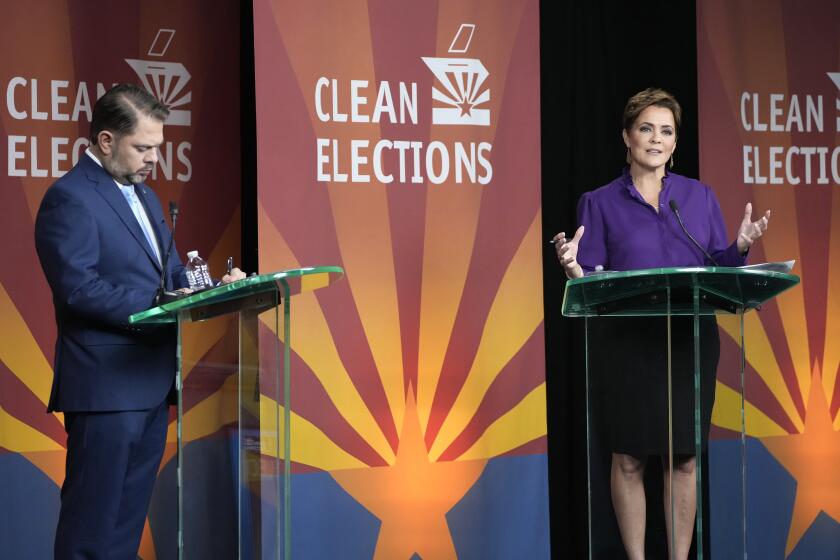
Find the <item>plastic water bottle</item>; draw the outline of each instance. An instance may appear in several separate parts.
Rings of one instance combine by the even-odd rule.
[[[199,256],[198,251],[194,251],[187,252],[188,261],[186,268],[186,274],[190,288],[194,291],[198,291],[212,287],[212,281],[209,272],[208,264]]]

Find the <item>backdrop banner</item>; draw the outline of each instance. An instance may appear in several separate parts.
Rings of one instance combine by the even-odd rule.
[[[772,209],[769,231],[750,253],[751,262],[796,260],[794,272],[802,277],[802,284],[745,318],[747,359],[745,376],[747,447],[747,548],[751,558],[840,558],[840,385],[837,381],[840,358],[840,79],[840,4],[834,0],[737,0],[710,0],[697,3],[701,179],[715,187],[732,234],[743,217],[745,203],[753,202],[753,218]],[[740,428],[740,338],[736,321],[721,320],[722,343],[710,456],[712,558],[727,557],[740,551],[741,491],[735,487],[741,452],[737,432]]]
[[[215,2],[212,10],[201,0],[108,2],[97,0],[32,0],[25,2],[4,2],[0,34],[0,84],[4,96],[0,111],[0,150],[3,156],[0,174],[0,245],[7,264],[0,271],[0,545],[3,558],[50,558],[63,478],[66,437],[61,413],[47,414],[56,331],[50,292],[40,266],[33,243],[33,221],[46,188],[75,165],[88,144],[89,123],[94,102],[116,82],[131,82],[144,86],[171,108],[158,164],[148,181],[163,202],[178,201],[181,210],[176,236],[182,258],[188,249],[199,249],[216,273],[224,270],[225,257],[239,254],[240,239],[239,88],[239,9],[235,2]],[[173,425],[140,551],[141,558],[172,557],[177,530],[175,502],[174,431]],[[235,323],[230,346],[227,322],[211,327],[190,329],[185,334],[188,375],[209,367],[199,361],[236,363]],[[187,377],[186,387],[202,386],[187,403],[188,412],[219,389],[223,375],[235,375],[235,368],[208,368],[220,375]],[[187,439],[199,439],[218,430],[219,418],[205,413]],[[205,459],[195,452],[193,466]]]
[[[262,272],[294,267],[333,264],[344,266],[346,278],[333,286],[292,299],[292,555],[310,558],[549,558],[544,344],[543,340],[538,7],[537,0],[441,1],[321,0],[310,2],[255,0],[254,9],[258,160],[259,266]],[[263,336],[274,337],[274,324],[264,324]]]

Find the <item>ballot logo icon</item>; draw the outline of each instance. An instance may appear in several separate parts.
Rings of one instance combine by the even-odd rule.
[[[183,64],[176,62],[168,62],[156,60],[125,59],[126,63],[134,70],[147,90],[170,109],[170,113],[166,121],[167,125],[191,126],[191,111],[183,107],[191,102],[191,92],[184,89],[192,77]],[[151,57],[163,57],[175,35],[175,29],[159,29],[153,41],[147,54]]]
[[[490,126],[490,110],[481,106],[490,101],[490,90],[485,83],[489,73],[480,60],[472,58],[442,57],[422,57],[423,61],[436,77],[436,84],[432,90],[432,97],[435,103],[432,109],[432,123],[438,125],[465,125]],[[463,23],[456,33],[448,50],[449,54],[466,54],[476,29],[475,24]]]
[[[836,123],[836,131],[840,133],[840,72],[828,72],[827,75],[833,82],[838,89],[838,97],[836,100],[836,108],[837,112]]]

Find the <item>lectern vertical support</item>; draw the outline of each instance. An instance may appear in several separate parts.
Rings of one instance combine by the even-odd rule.
[[[745,399],[745,363],[744,324],[744,310],[742,307],[739,312],[741,361],[740,366],[740,395],[741,401],[740,405],[741,423],[740,443],[741,445],[741,470],[742,528],[742,546],[743,558],[746,560],[747,556],[746,507],[747,509],[747,489],[746,485],[747,471],[746,442]]]
[[[255,370],[258,358],[256,351],[256,317],[244,309],[238,313],[239,325],[239,373],[237,387],[237,403],[243,403],[243,379],[246,371]],[[237,468],[237,490],[236,494],[237,500],[237,543],[238,559],[243,557],[243,537],[242,533],[243,521],[243,505],[242,487],[243,473],[247,472],[246,456],[240,452],[236,452]],[[240,428],[236,430],[237,450],[243,450],[243,420],[242,407],[237,405],[237,426]]]
[[[291,328],[290,319],[290,289],[287,281],[281,281],[282,301],[284,312],[284,351],[283,362],[284,412],[284,475],[283,479],[284,491],[283,511],[284,521],[284,559],[289,560],[291,556],[291,461],[290,427],[291,421],[291,410],[290,353],[291,342],[290,333]]]
[[[177,548],[178,560],[183,560],[184,539],[183,502],[183,481],[182,477],[183,467],[183,453],[182,426],[183,412],[182,389],[182,348],[181,323],[179,320],[176,324],[177,333],[176,352],[176,370],[175,383],[177,403],[176,438],[177,457],[176,466],[177,501],[178,514],[177,525]]]
[[[592,414],[591,405],[589,359],[589,316],[584,317],[585,347],[585,390],[586,432],[587,468],[587,504],[588,520],[592,520],[592,460],[590,419]],[[591,558],[593,547],[592,532],[592,523],[587,523],[588,541],[588,548]]]
[[[696,491],[696,537],[697,559],[703,560],[703,514],[704,506],[703,502],[702,465],[702,440],[701,413],[701,388],[700,383],[701,373],[699,320],[700,316],[700,304],[699,285],[696,279],[692,283],[694,358],[694,419],[695,453]]]
[[[281,542],[281,534],[285,541],[288,536],[283,534],[284,520],[281,516],[285,516],[285,508],[281,509],[280,505],[284,503],[282,493],[283,486],[280,481],[285,477],[280,468],[281,446],[279,432],[276,436],[273,462],[276,478],[275,496],[277,507],[275,523],[275,531],[277,538],[274,550],[275,558],[279,560],[282,556],[284,548]],[[281,383],[279,364],[279,348],[275,343],[274,347],[273,374],[273,384],[275,388],[274,399],[274,420],[278,433],[280,424],[280,403],[279,394]],[[274,333],[279,337],[279,315],[275,309],[274,320]],[[280,299],[279,304],[284,305],[289,304],[284,294]]]
[[[671,289],[669,283],[666,287],[666,319],[667,341],[667,398],[668,446],[668,470],[670,513],[670,520],[665,521],[670,524],[671,529],[670,533],[669,556],[671,560],[674,558],[676,526],[675,521],[675,506],[673,472],[673,461],[674,457],[673,442],[673,364],[672,341]]]

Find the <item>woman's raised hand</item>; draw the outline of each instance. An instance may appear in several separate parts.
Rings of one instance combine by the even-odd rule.
[[[769,226],[770,210],[766,211],[763,217],[755,222],[751,221],[752,207],[751,203],[746,203],[744,217],[739,228],[736,244],[741,255],[747,252],[753,243],[755,241],[762,236]]]
[[[553,239],[558,259],[560,263],[564,268],[567,277],[571,279],[574,278],[579,278],[583,276],[583,271],[576,259],[579,243],[584,233],[584,226],[580,226],[576,231],[572,239],[566,239],[565,232],[559,232]]]

